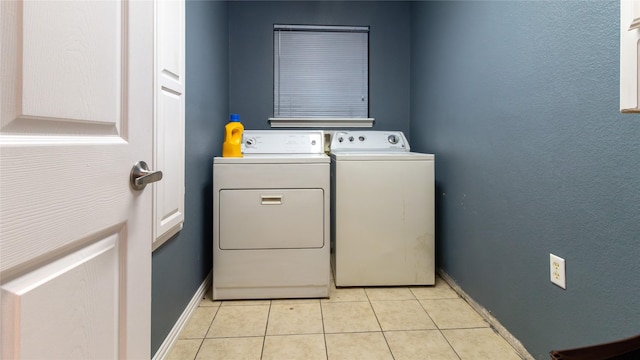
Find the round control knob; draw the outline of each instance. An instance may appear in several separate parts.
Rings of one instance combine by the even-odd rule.
[[[338,142],[342,143],[344,140],[344,138],[343,137],[339,137],[338,140]]]
[[[365,137],[363,136],[359,136],[359,141],[364,141],[365,139]]]
[[[354,137],[352,136],[350,136],[349,139],[350,142],[353,142],[354,141]]]
[[[396,144],[399,142],[399,139],[397,135],[396,135],[393,134],[388,136],[388,142],[395,145]]]
[[[253,146],[255,143],[255,139],[253,138],[247,138],[245,142],[246,146]]]

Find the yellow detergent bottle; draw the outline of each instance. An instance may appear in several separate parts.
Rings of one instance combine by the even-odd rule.
[[[229,123],[226,124],[225,129],[225,135],[223,144],[222,157],[242,157],[241,145],[244,127],[240,121],[238,114],[231,114]]]

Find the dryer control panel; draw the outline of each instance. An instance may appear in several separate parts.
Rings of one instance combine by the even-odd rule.
[[[410,151],[410,146],[404,134],[400,131],[361,131],[355,130],[353,131],[337,131],[333,134],[331,142],[331,152],[341,151],[346,152],[362,151],[373,152],[381,151],[388,152],[406,152]]]
[[[244,130],[243,135],[242,150],[243,154],[324,154],[324,136],[322,131],[300,131],[278,130]]]

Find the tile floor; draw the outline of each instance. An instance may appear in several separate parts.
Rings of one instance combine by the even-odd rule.
[[[445,360],[450,359],[522,359],[507,342],[490,328],[488,323],[439,277],[435,286],[418,287],[366,288],[337,288],[332,284],[330,299],[219,301],[212,301],[210,291],[189,320],[167,358],[172,360],[199,359],[250,360],[285,359],[324,360],[429,359]]]

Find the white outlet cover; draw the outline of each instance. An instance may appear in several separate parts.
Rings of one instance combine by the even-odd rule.
[[[563,289],[566,289],[566,278],[565,259],[564,259],[553,254],[550,254],[550,281]]]

